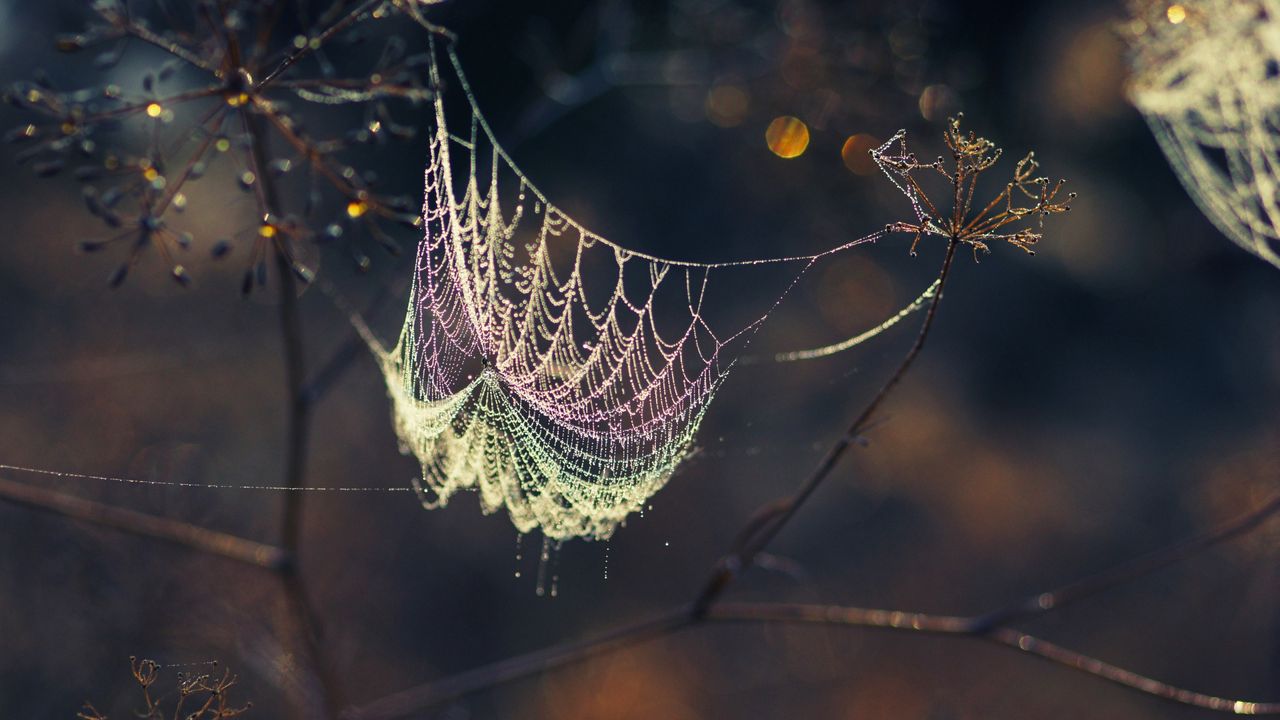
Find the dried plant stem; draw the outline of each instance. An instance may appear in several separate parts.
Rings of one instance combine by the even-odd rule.
[[[325,696],[326,713],[331,715],[345,704],[337,677],[323,649],[320,624],[300,572],[299,549],[304,493],[297,491],[305,486],[306,459],[310,429],[310,406],[306,391],[305,350],[293,261],[288,255],[284,245],[277,244],[275,252],[280,292],[281,334],[284,347],[288,413],[286,436],[284,485],[296,491],[285,493],[281,523],[282,545],[294,561],[284,566],[279,573],[290,616],[295,621]],[[243,116],[252,146],[251,150],[261,189],[260,199],[267,213],[277,216],[281,211],[280,199],[268,170],[266,138],[261,119],[250,110],[245,110]]]
[[[1048,613],[1094,593],[1128,582],[1251,532],[1280,512],[1280,495],[1256,509],[1210,531],[1050,591],[1035,594],[1035,609],[1022,602],[973,616],[948,616],[854,607],[771,603],[719,603],[696,616],[692,605],[649,620],[624,626],[596,638],[562,645],[515,657],[388,696],[342,714],[346,720],[387,720],[403,717],[474,692],[582,661],[687,628],[713,622],[784,623],[826,624],[989,640],[1149,695],[1186,705],[1235,714],[1280,715],[1280,703],[1228,699],[1195,692],[1144,676],[1008,627],[1013,620]]]
[[[734,580],[739,571],[750,566],[758,554],[765,549],[803,504],[833,471],[843,456],[866,428],[877,410],[910,369],[922,351],[935,321],[959,242],[953,238],[947,245],[942,266],[937,276],[937,289],[914,342],[890,377],[823,457],[816,468],[791,496],[778,500],[762,509],[738,536],[734,549],[720,560],[693,605],[695,615],[705,614]]]
[[[351,329],[345,341],[339,345],[321,365],[304,388],[304,396],[307,403],[313,407],[325,398],[358,360],[369,356],[367,343],[359,331]],[[399,296],[402,289],[401,283],[380,284],[378,291],[359,316],[363,318],[374,317],[390,298]],[[345,300],[339,300],[336,291],[330,291],[323,282],[317,286],[323,291],[330,294],[334,304],[342,311],[352,315],[357,314],[354,309],[349,309]]]
[[[1090,576],[1075,581],[1055,589],[1030,596],[1024,600],[975,619],[975,631],[1007,625],[1013,622],[1041,615],[1092,596],[1183,561],[1215,546],[1250,533],[1280,512],[1280,494],[1255,509],[1222,526],[1154,551]]]
[[[291,563],[290,554],[284,549],[184,522],[90,500],[64,493],[0,478],[0,499],[23,507],[105,527],[132,534],[156,539],[193,550],[227,558],[277,572]]]
[[[1223,698],[1181,688],[1128,670],[1008,627],[981,628],[982,616],[961,617],[837,606],[776,603],[725,603],[712,610],[710,620],[733,622],[841,625],[939,635],[979,638],[1029,654],[1144,693],[1193,707],[1242,715],[1280,715],[1280,702],[1255,702]]]
[[[288,70],[301,60],[312,54],[336,35],[352,25],[362,16],[382,4],[386,0],[363,0],[354,8],[348,11],[308,43],[288,56],[277,66],[258,81],[258,86],[263,87],[269,84]]]
[[[310,403],[307,398],[302,328],[297,305],[297,289],[291,261],[279,250],[276,261],[280,276],[281,328],[285,351],[286,377],[289,409],[286,442],[285,486],[295,490],[305,487],[305,465],[310,428]],[[299,563],[300,539],[304,492],[285,492],[281,523],[282,545],[295,561],[281,569],[279,574],[290,617],[298,624],[297,633],[304,641],[325,697],[326,712],[331,715],[345,704],[337,677],[324,651],[319,620],[310,599]]]
[[[581,662],[599,655],[623,649],[644,641],[667,636],[703,621],[693,615],[690,607],[676,610],[648,620],[622,626],[588,641],[561,644],[523,655],[517,656],[384,697],[361,707],[348,709],[341,716],[342,720],[387,720],[404,717],[478,691],[533,675],[548,670]]]
[[[305,482],[306,461],[310,420],[310,409],[305,394],[306,375],[301,322],[298,312],[297,289],[290,261],[282,253],[277,252],[277,265],[279,272],[281,334],[283,339],[288,395],[288,415],[285,460],[284,485],[291,489],[303,488]],[[300,492],[285,492],[281,524],[281,540],[283,547],[295,554],[299,545],[302,508],[304,493]]]
[[[324,398],[352,365],[367,354],[367,346],[360,337],[352,337],[338,347],[305,388],[305,398],[308,404],[314,405]]]

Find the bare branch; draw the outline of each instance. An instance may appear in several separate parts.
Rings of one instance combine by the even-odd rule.
[[[651,619],[621,627],[588,641],[569,643],[514,657],[382,698],[359,708],[348,709],[340,717],[344,720],[386,720],[403,717],[483,689],[583,661],[599,655],[623,649],[644,641],[669,635],[700,622],[691,612],[691,608],[682,608]]]
[[[1141,556],[1093,575],[1082,578],[1055,589],[1030,596],[1022,601],[978,618],[975,630],[1006,625],[1013,622],[1041,615],[1100,593],[1183,561],[1215,546],[1250,533],[1280,512],[1280,495],[1276,495],[1257,508],[1219,527]]]
[[[281,306],[281,335],[285,352],[285,379],[289,402],[284,480],[286,488],[297,489],[304,487],[311,415],[306,393],[305,350],[293,261],[283,245],[277,244],[275,255],[279,276],[279,294]],[[339,682],[321,642],[320,624],[295,563],[282,574],[284,593],[294,612],[290,614],[296,620],[324,692],[327,712],[333,713],[345,704]],[[251,141],[251,153],[260,178],[267,211],[273,215],[280,214],[280,200],[273,181],[266,169],[268,153],[267,141],[261,118],[252,110],[246,108],[242,111]],[[298,556],[303,506],[303,492],[292,492],[285,495],[281,523],[282,544],[291,555]]]
[[[0,500],[28,508],[141,536],[153,538],[198,551],[231,559],[277,572],[291,564],[291,554],[283,549],[188,523],[94,501],[55,491],[0,478]]]
[[[1131,689],[1183,705],[1240,715],[1280,715],[1280,702],[1258,702],[1224,698],[1185,689],[1137,673],[1008,627],[999,627],[984,631],[979,628],[982,616],[970,618],[837,606],[776,603],[725,603],[712,610],[709,621],[838,625],[940,635],[978,638],[1002,645]]]
[[[951,616],[853,607],[775,603],[720,603],[696,615],[694,606],[682,608],[649,621],[625,626],[596,638],[565,644],[495,663],[388,696],[342,714],[343,720],[389,720],[406,716],[471,693],[564,666],[708,622],[758,622],[826,624],[989,640],[1146,694],[1185,705],[1241,715],[1280,715],[1280,703],[1227,699],[1193,691],[1153,679],[1022,632],[1007,625],[1011,620],[1047,613],[1096,592],[1127,582],[1252,532],[1280,513],[1280,495],[1258,508],[1208,532],[1032,598],[1058,598],[1033,612],[1022,603],[972,616]]]

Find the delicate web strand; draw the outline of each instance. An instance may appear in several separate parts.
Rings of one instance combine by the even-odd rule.
[[[346,493],[369,492],[404,492],[412,490],[406,487],[299,487],[272,485],[247,485],[151,480],[60,471],[5,464],[0,464],[0,470],[42,475],[70,479],[90,480],[132,485],[210,489],[285,492],[337,492]]]
[[[602,236],[597,235],[566,216],[562,218],[577,231],[608,246],[638,258],[670,266],[702,268],[721,268],[812,261],[859,245],[881,234],[877,233],[850,241],[815,254],[788,256],[708,263],[664,258],[626,248]],[[462,91],[470,106],[474,118],[493,149],[508,167],[525,183],[525,187],[544,205],[550,203],[542,191],[523,174],[500,143],[479,108],[478,102],[470,86],[454,47],[450,42],[446,50]],[[466,147],[472,145],[455,136],[449,136]]]
[[[936,294],[941,281],[935,279],[923,293],[897,313],[877,326],[857,335],[840,342],[816,348],[779,353],[772,356],[746,356],[739,361],[743,364],[757,364],[770,361],[780,363],[814,359],[826,357],[845,351],[861,344],[877,336],[891,328],[907,317],[925,307]]]

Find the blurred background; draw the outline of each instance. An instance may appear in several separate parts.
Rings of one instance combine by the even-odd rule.
[[[711,261],[813,252],[912,217],[906,200],[869,164],[865,151],[905,127],[922,158],[937,155],[949,113],[1007,149],[1006,164],[990,175],[993,193],[1027,149],[1080,196],[1071,213],[1050,222],[1035,257],[1001,246],[977,263],[961,252],[928,349],[873,431],[772,546],[771,569],[749,573],[728,597],[822,602],[954,614],[979,613],[1168,543],[1249,510],[1275,491],[1280,458],[1280,275],[1221,236],[1187,197],[1123,90],[1126,74],[1120,3],[839,2],[698,0],[525,3],[466,0],[430,7],[429,18],[454,30],[480,104],[522,168],[572,215],[623,245],[668,256]],[[737,368],[709,410],[694,458],[610,542],[567,542],[556,558],[557,598],[536,594],[537,536],[522,542],[505,516],[482,516],[473,496],[428,513],[407,493],[307,495],[301,561],[346,696],[356,703],[559,641],[583,637],[687,602],[756,507],[792,489],[886,378],[915,335],[914,320],[855,350],[820,361]],[[207,260],[212,240],[255,222],[252,204],[232,183],[203,180],[177,224],[195,233],[189,288],[178,287],[152,252],[115,291],[106,282],[121,257],[76,252],[76,242],[102,234],[70,177],[39,180],[0,148],[0,464],[191,483],[275,483],[283,472],[285,393],[274,289],[239,297],[244,257]],[[425,718],[1183,718],[1210,717],[979,642],[833,628],[707,627],[468,697]],[[132,654],[174,664],[216,659],[238,672],[254,718],[282,717],[302,675],[275,578],[258,569],[0,503],[0,718],[71,718],[85,700],[124,717],[137,703],[126,660]],[[1026,625],[1046,638],[1169,682],[1228,697],[1280,700],[1280,529],[1274,526],[1197,559]],[[895,237],[817,265],[773,315],[752,350],[775,351],[830,343],[876,323],[915,297],[936,271],[942,247]],[[361,357],[317,408],[307,476],[312,485],[406,486],[419,468],[399,451],[375,363]],[[54,36],[78,29],[87,14],[82,2],[0,0],[0,63],[6,84],[45,71],[58,86],[137,85],[148,55],[100,72],[86,58],[56,53]],[[3,476],[276,543],[282,495],[269,492],[123,486],[5,472]],[[372,247],[322,246],[307,260],[360,308],[388,287],[393,296],[370,319],[388,338],[399,327],[414,238],[407,232],[398,258]],[[318,367],[351,337],[346,320],[319,291],[301,296],[310,366]],[[367,156],[395,193],[421,193],[422,140]],[[803,121],[810,140],[794,158],[770,151],[765,129],[783,115]],[[405,24],[385,28],[420,48],[426,37]],[[5,106],[0,127],[30,123],[30,114]],[[426,106],[398,113],[400,123],[425,125]]]

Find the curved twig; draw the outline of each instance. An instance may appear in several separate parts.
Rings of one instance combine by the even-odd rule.
[[[1210,531],[1050,591],[1030,597],[1053,599],[1030,609],[1025,601],[974,616],[952,616],[841,606],[774,603],[720,603],[697,615],[693,606],[681,608],[651,620],[624,626],[599,637],[560,645],[488,665],[400,692],[344,712],[343,720],[389,720],[402,717],[474,692],[568,665],[652,639],[711,622],[761,622],[826,624],[989,640],[1139,692],[1189,706],[1242,715],[1280,715],[1280,703],[1231,699],[1200,693],[1159,681],[1008,627],[1009,622],[1052,611],[1102,590],[1127,582],[1252,532],[1280,512],[1280,494],[1256,509]]]
[[[724,603],[712,609],[708,619],[716,621],[839,625],[983,639],[1147,694],[1188,706],[1241,715],[1280,715],[1280,702],[1258,702],[1224,698],[1181,688],[1117,666],[1009,627],[998,627],[987,630],[980,629],[981,616],[969,618],[839,606],[774,603]]]
[[[0,478],[0,500],[24,507],[145,537],[149,537],[197,551],[227,558],[277,572],[291,563],[291,555],[284,549],[170,518],[157,516],[48,489]]]
[[[385,720],[404,717],[418,711],[441,704],[480,690],[586,660],[599,655],[619,650],[649,640],[670,635],[699,623],[689,608],[681,608],[651,619],[623,626],[585,642],[566,643],[514,657],[390,695],[358,708],[351,708],[339,715],[342,720]]]
[[[894,372],[824,456],[816,468],[791,496],[771,503],[773,511],[766,516],[758,516],[758,523],[749,534],[741,536],[732,552],[720,560],[694,604],[695,615],[706,613],[742,569],[750,566],[758,554],[763,551],[804,503],[832,472],[849,448],[855,443],[885,399],[904,377],[923,350],[937,315],[959,243],[955,238],[948,242],[943,263],[935,281],[936,289],[916,338]]]
[[[304,488],[311,415],[306,393],[305,351],[293,262],[284,246],[277,246],[275,254],[279,277],[281,334],[284,350],[285,377],[289,403],[284,480],[286,488],[297,489]],[[331,716],[344,704],[340,683],[322,643],[320,623],[296,562],[285,566],[280,574],[284,595],[312,661],[325,697],[326,713]],[[243,110],[242,115],[251,143],[251,155],[261,183],[263,209],[272,214],[280,213],[280,202],[275,186],[266,170],[268,153],[267,142],[261,119],[248,110]],[[281,520],[282,546],[296,559],[298,555],[303,507],[303,492],[290,492],[284,499]]]

